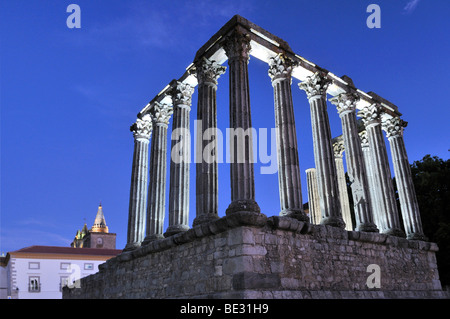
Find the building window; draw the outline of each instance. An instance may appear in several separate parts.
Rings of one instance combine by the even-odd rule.
[[[29,292],[40,292],[41,286],[40,282],[40,278],[36,276],[31,276],[33,277],[29,277]]]
[[[29,262],[28,270],[29,269],[40,269],[40,263],[38,262]]]
[[[94,268],[94,264],[92,263],[85,263],[84,266],[84,270],[93,270]]]
[[[62,262],[60,265],[60,269],[63,270],[67,270],[69,269],[71,264],[70,263],[66,263]]]

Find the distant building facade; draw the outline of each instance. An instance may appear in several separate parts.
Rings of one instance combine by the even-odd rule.
[[[66,285],[72,285],[76,280],[98,272],[98,266],[107,260],[119,254],[122,250],[110,249],[80,248],[66,247],[43,246],[32,246],[8,253],[4,259],[2,266],[3,277],[0,281],[2,284],[2,298],[19,299],[58,299],[62,298],[62,287]]]
[[[0,299],[62,299],[62,288],[66,285],[72,286],[76,280],[98,272],[98,266],[109,259],[118,255],[122,251],[116,249],[116,234],[110,233],[105,221],[101,204],[100,203],[93,227],[89,231],[85,223],[82,230],[77,232],[76,236],[70,247],[42,246],[32,246],[9,252],[4,257],[0,257]]]

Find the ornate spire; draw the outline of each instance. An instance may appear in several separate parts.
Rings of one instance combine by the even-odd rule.
[[[109,232],[108,228],[106,224],[105,218],[103,212],[101,203],[100,202],[98,209],[96,217],[94,223],[93,227],[91,228],[91,232],[100,232],[107,233]]]

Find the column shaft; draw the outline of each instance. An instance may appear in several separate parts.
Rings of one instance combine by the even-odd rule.
[[[170,173],[169,206],[169,225],[164,235],[166,237],[189,229],[189,197],[190,163],[190,147],[191,143],[190,132],[190,116],[191,97],[194,90],[189,84],[178,82],[171,93],[174,109],[172,128],[172,135]]]
[[[373,216],[370,203],[370,198],[369,183],[367,178],[366,167],[362,151],[361,142],[359,136],[358,128],[355,109],[356,109],[356,102],[360,100],[357,94],[347,93],[343,93],[329,100],[336,105],[341,119],[346,156],[347,170],[352,191],[355,218],[356,222],[356,230],[370,232],[379,232],[373,220]]]
[[[269,61],[269,76],[271,77],[274,94],[275,121],[277,148],[279,190],[280,196],[280,204],[281,210],[280,215],[286,215],[305,221],[309,219],[304,212],[303,207],[300,173],[297,138],[291,88],[291,74],[293,65],[293,61],[287,60],[284,56],[280,55]]]
[[[406,233],[408,239],[419,240],[427,240],[427,239],[423,232],[419,208],[412,179],[410,165],[408,159],[403,137],[403,129],[407,123],[396,117],[383,122],[383,127],[386,131],[390,146],[393,164],[400,204],[402,217]]]
[[[320,224],[322,215],[321,216],[320,204],[320,200],[318,192],[317,177],[315,168],[311,168],[306,170],[307,182],[308,194],[308,198],[309,212],[310,222],[314,224]]]
[[[342,217],[345,223],[345,230],[353,230],[353,223],[351,217],[349,198],[347,188],[347,186],[343,161],[343,154],[344,148],[343,141],[341,141],[334,144],[333,145],[336,167],[338,182],[338,186],[339,196],[341,207]]]
[[[387,153],[383,135],[381,128],[380,108],[377,104],[366,107],[360,112],[364,120],[371,152],[373,173],[377,195],[376,193],[378,219],[381,225],[381,232],[395,236],[404,237],[405,235],[403,231],[400,227],[400,222],[394,192]]]
[[[226,68],[205,58],[197,64],[198,92],[197,120],[196,167],[196,217],[192,225],[198,225],[218,218],[218,162],[217,157],[218,153],[217,146],[217,107],[216,100],[217,80],[220,75],[224,73]]]
[[[134,147],[130,190],[128,223],[127,230],[127,243],[124,251],[132,250],[140,246],[145,236],[147,195],[148,191],[148,155],[149,151],[148,147],[152,129],[152,124],[150,116],[144,116],[143,119],[137,119],[136,123],[132,125],[130,129],[134,134]]]
[[[250,45],[250,41],[246,36],[235,30],[231,35],[226,37],[224,44],[224,48],[228,58],[229,71],[230,121],[230,160],[231,196],[231,202],[226,211],[226,215],[241,211],[255,212],[259,213],[260,209],[255,200],[253,154],[252,130],[249,89],[248,76],[248,66]]]
[[[317,171],[318,186],[322,216],[322,224],[345,228],[345,224],[342,218],[338,191],[337,176],[332,146],[331,139],[331,134],[327,110],[326,97],[326,90],[330,82],[323,76],[316,72],[313,76],[307,78],[307,80],[299,84],[300,89],[305,90],[307,94],[310,105],[313,137],[315,166]]]
[[[375,181],[373,173],[373,163],[368,141],[367,137],[367,133],[365,130],[359,133],[364,161],[366,169],[367,176],[369,187],[369,201],[371,209],[372,215],[373,220],[378,229],[381,229],[381,223],[379,220],[378,215],[377,198],[376,200],[377,193],[376,189],[377,189],[376,181]]]
[[[156,101],[150,113],[153,119],[154,132],[151,145],[150,168],[150,173],[149,194],[147,213],[147,223],[146,236],[142,245],[147,245],[150,241],[163,238],[166,192],[166,172],[167,150],[167,131],[169,119],[173,112],[173,108],[166,104],[160,104]]]

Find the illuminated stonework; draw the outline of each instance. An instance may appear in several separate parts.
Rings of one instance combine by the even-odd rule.
[[[65,290],[66,298],[377,298],[396,298],[447,297],[440,284],[435,258],[436,244],[425,241],[418,209],[412,185],[402,135],[403,127],[397,119],[402,115],[395,105],[372,92],[367,93],[357,88],[348,76],[340,77],[294,53],[286,42],[240,16],[235,16],[197,51],[193,61],[178,79],[170,81],[139,113],[138,120],[148,115],[152,118],[152,132],[149,125],[145,138],[135,138],[129,208],[128,243],[123,253],[102,265],[98,274],[81,280],[81,290]],[[197,157],[195,183],[195,218],[191,229],[187,224],[189,213],[186,197],[190,190],[188,166],[171,163],[169,185],[166,178],[167,146],[167,127],[173,114],[173,127],[185,129],[185,133],[178,136],[181,140],[190,136],[188,120],[192,95],[197,91],[197,117],[203,127],[196,133],[217,132],[217,116],[224,110],[216,102],[221,75],[228,71],[230,128],[245,130],[252,128],[248,70],[250,55],[266,63],[274,94],[275,126],[277,137],[277,149],[280,211],[269,212],[255,202],[255,189],[265,185],[255,185],[253,163],[251,156],[252,134],[246,134],[241,140],[242,148],[229,146],[232,151],[230,170],[231,201],[225,212],[218,212],[219,182],[216,152],[209,153],[209,158]],[[299,157],[292,94],[304,95],[303,90],[306,94],[305,104],[310,106],[315,168],[307,171],[310,217],[304,212],[301,191]],[[354,203],[356,225],[343,216],[339,188],[344,189],[342,153],[342,144],[335,157],[329,121],[328,94],[337,108],[336,116],[341,116],[343,145]],[[381,124],[387,131],[393,154],[395,172],[399,180],[401,209],[405,231],[401,227],[393,195],[392,181]],[[370,268],[373,264],[381,268],[381,287],[375,289],[367,284]],[[168,213],[165,206],[165,191],[168,187],[170,195]],[[202,154],[205,144],[198,140],[196,152]],[[165,233],[163,228],[166,212],[169,216],[169,226]],[[208,144],[218,144],[212,133]],[[364,126],[358,125],[357,116],[363,117]],[[301,90],[290,90],[294,81]],[[151,135],[151,149],[145,148]],[[189,143],[183,146],[190,153]],[[276,213],[268,218],[267,213]]]

